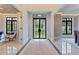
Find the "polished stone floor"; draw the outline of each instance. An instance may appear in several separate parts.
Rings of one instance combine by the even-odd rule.
[[[25,47],[21,52],[20,55],[58,55],[58,52],[56,50],[49,41],[50,40],[44,39],[32,39]]]
[[[11,42],[4,42],[0,43],[0,55],[15,55],[20,49],[23,45],[22,44],[18,42],[18,43],[14,41],[9,41]]]
[[[48,41],[50,40],[44,39],[32,39],[24,48],[20,53],[20,55],[59,55],[59,54],[52,44]],[[75,45],[74,38],[61,38],[61,39],[53,41],[53,43],[61,53],[63,55],[79,55],[79,47],[76,43]],[[20,50],[23,45],[23,44],[18,42],[12,41],[8,42],[6,42],[0,43],[0,55],[16,55],[16,53]]]
[[[79,55],[79,47],[76,43],[75,45],[75,39],[73,38],[61,38],[61,39],[53,42],[55,45],[59,50],[62,54],[63,55]]]

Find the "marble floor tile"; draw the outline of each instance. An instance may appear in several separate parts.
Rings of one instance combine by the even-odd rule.
[[[0,55],[16,55],[16,53],[20,50],[23,45],[22,44],[18,42],[18,43],[14,41],[9,41],[11,42],[4,42],[0,43]]]
[[[25,47],[21,52],[20,55],[58,55],[57,51],[55,49],[50,42],[46,39],[32,39]]]

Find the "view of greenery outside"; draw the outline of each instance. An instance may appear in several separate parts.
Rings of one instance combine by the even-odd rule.
[[[40,35],[41,38],[45,38],[45,24],[43,24],[42,20],[40,23],[40,29],[39,27],[39,23],[38,22],[40,21],[37,21],[34,25],[34,37],[37,38],[39,37],[39,33]],[[41,31],[39,32],[39,28]]]

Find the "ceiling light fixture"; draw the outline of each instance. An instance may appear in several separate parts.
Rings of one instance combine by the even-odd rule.
[[[38,14],[39,18],[41,15],[42,14]]]

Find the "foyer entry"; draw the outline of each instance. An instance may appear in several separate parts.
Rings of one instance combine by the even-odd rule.
[[[46,18],[33,18],[33,39],[46,39]]]

